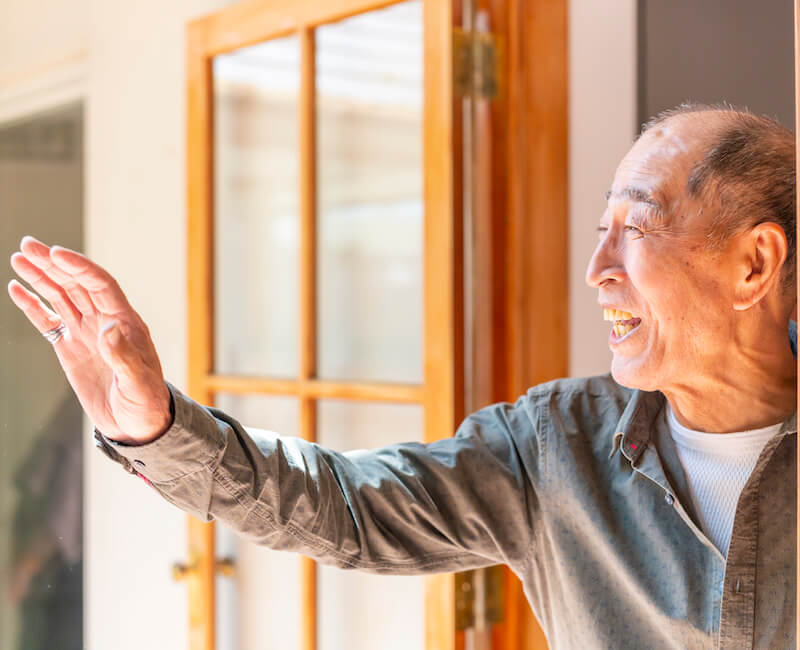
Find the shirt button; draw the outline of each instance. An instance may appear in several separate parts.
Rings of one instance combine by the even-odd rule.
[[[146,466],[144,462],[138,459],[137,459],[133,461],[134,465],[139,468],[143,468]]]
[[[673,497],[670,493],[666,493],[665,497],[665,501],[667,505],[673,505],[674,501]]]

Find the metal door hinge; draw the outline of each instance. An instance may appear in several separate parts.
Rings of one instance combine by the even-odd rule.
[[[182,581],[199,575],[199,564],[196,558],[192,558],[188,564],[178,563],[174,563],[171,570],[174,581]],[[218,574],[228,577],[232,577],[235,572],[235,562],[230,556],[216,560],[215,569]]]
[[[501,50],[499,39],[492,32],[485,32],[465,31],[455,27],[453,37],[453,57],[455,90],[458,95],[489,99],[493,99],[498,96],[500,88]]]
[[[503,590],[504,583],[503,566],[495,566],[490,568],[456,573],[455,578],[455,606],[456,630],[462,630],[478,627],[485,627],[502,622],[504,615]]]

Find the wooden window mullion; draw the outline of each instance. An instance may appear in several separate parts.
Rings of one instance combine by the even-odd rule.
[[[314,379],[300,380],[218,375],[207,376],[203,388],[210,393],[253,394],[291,396],[309,400],[330,399],[357,401],[373,401],[393,403],[422,404],[424,400],[424,389],[421,385],[391,384],[360,382],[344,382]]]
[[[299,111],[299,142],[300,268],[300,295],[299,378],[301,385],[316,376],[316,193],[315,35],[313,29],[303,25],[299,32],[301,56]],[[304,557],[301,562],[301,598],[302,602],[301,623],[302,650],[317,650],[317,567],[313,560]],[[300,395],[300,437],[315,443],[317,437],[316,414],[316,399],[306,393]]]
[[[189,251],[187,287],[188,297],[188,391],[193,398],[207,404],[212,403],[213,395],[205,387],[205,377],[212,371],[213,363],[213,152],[213,95],[212,58],[208,55],[203,34],[197,30],[190,30],[187,49],[188,67],[187,101],[188,107],[187,134],[187,173],[189,185],[187,204],[189,213],[187,241]],[[189,515],[187,521],[188,563],[196,569],[196,579],[188,580],[188,631],[189,647],[193,650],[213,650],[215,641],[215,599],[214,588],[215,566],[214,522],[207,524]]]

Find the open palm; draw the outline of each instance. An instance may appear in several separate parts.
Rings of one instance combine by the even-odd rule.
[[[8,291],[13,300],[42,335],[64,322],[66,329],[63,337],[53,345],[56,355],[80,403],[95,426],[109,438],[128,443],[143,443],[155,438],[170,425],[169,392],[164,381],[161,365],[146,324],[130,305],[118,284],[109,273],[80,253],[56,246],[50,247],[30,236],[21,240],[20,251],[11,256],[11,266],[35,291],[31,291],[15,280],[9,282]],[[39,296],[45,298],[54,308],[48,308]]]

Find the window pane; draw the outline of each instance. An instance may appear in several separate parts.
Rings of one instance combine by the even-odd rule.
[[[234,577],[216,576],[217,611],[217,650],[235,650],[242,648],[257,650],[287,650],[300,647],[300,604],[301,592],[300,555],[270,550],[239,537],[219,521],[216,527],[217,557],[234,557],[236,566]],[[252,427],[277,432],[283,435],[298,435],[298,404],[295,398],[263,396],[238,396],[217,394],[216,405],[248,428]]]
[[[318,28],[316,32],[318,185],[318,374],[322,378],[422,383],[422,256],[423,234],[422,156],[422,5],[415,0]]]
[[[83,649],[83,445],[85,440],[82,410],[51,348],[10,299],[0,300],[0,456],[0,648],[11,650],[65,649]],[[83,250],[83,109],[74,105],[0,129],[0,251],[5,261],[15,252],[23,235],[32,234],[46,242]]]
[[[320,650],[374,650],[411,650],[424,648],[424,581],[422,577],[379,576],[319,566],[319,628]],[[319,441],[322,445],[342,451],[378,447],[402,441],[421,440],[423,436],[423,410],[421,406],[323,401],[318,404]]]
[[[215,215],[214,238],[215,272],[215,370],[219,373],[292,377],[297,376],[298,286],[298,119],[299,54],[297,37],[288,37],[242,49],[214,58],[214,176]]]

